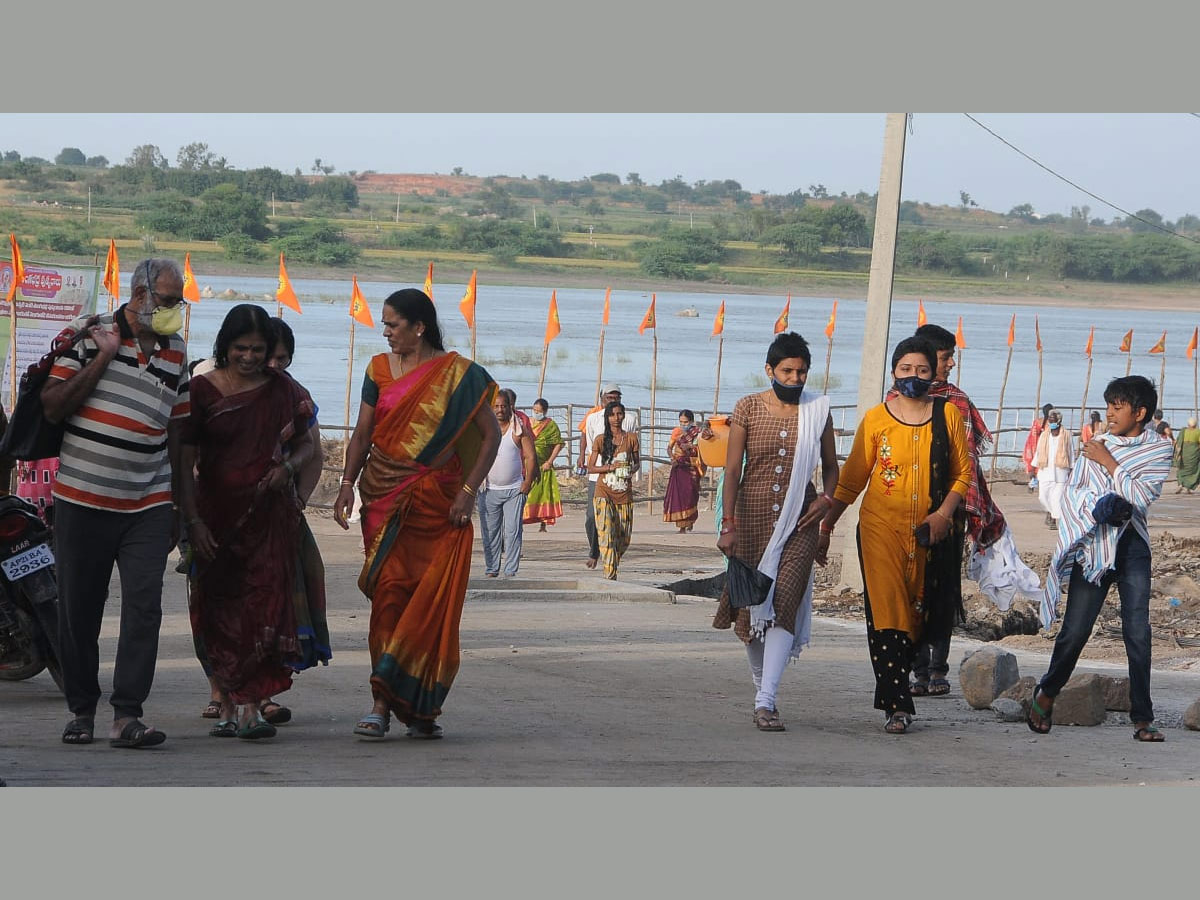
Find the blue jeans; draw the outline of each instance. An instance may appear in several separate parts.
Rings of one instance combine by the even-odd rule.
[[[1063,621],[1055,642],[1049,668],[1038,688],[1047,696],[1054,698],[1070,678],[1093,627],[1111,585],[1116,581],[1121,605],[1122,631],[1128,659],[1131,704],[1130,717],[1132,722],[1152,722],[1154,718],[1150,692],[1151,652],[1151,633],[1148,610],[1151,580],[1151,554],[1148,546],[1132,527],[1128,527],[1118,543],[1115,568],[1104,574],[1098,586],[1087,581],[1078,563],[1072,569]]]
[[[517,488],[502,490],[480,488],[477,495],[477,504],[480,520],[486,574],[493,575],[499,574],[501,557],[504,556],[504,575],[509,576],[517,575],[522,547],[523,527],[521,522],[526,496]]]

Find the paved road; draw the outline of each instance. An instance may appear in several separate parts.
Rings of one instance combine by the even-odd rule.
[[[1044,738],[967,706],[956,691],[947,698],[918,698],[918,716],[908,736],[885,735],[882,714],[871,708],[872,681],[861,624],[817,619],[811,646],[785,674],[779,700],[788,732],[759,734],[751,723],[752,695],[744,652],[732,634],[710,628],[713,602],[683,597],[677,602],[600,602],[592,600],[469,600],[462,621],[463,667],[444,708],[444,741],[411,741],[395,731],[383,742],[363,742],[350,733],[356,718],[368,709],[367,604],[355,587],[361,543],[323,518],[314,523],[327,562],[334,659],[330,667],[303,673],[286,697],[296,716],[271,742],[210,739],[199,713],[207,699],[206,683],[192,655],[182,578],[168,571],[158,672],[145,719],[170,735],[160,749],[137,751],[112,749],[103,739],[88,747],[65,746],[58,740],[67,712],[46,673],[22,683],[0,683],[0,776],[11,785],[341,785],[627,785],[1095,785],[1191,783],[1200,768],[1200,736],[1177,725],[1185,706],[1200,695],[1200,671],[1155,672],[1154,693],[1169,739],[1162,745],[1135,744],[1127,723],[1085,728],[1060,727]],[[621,580],[651,584],[712,570],[712,533],[679,536],[644,513],[643,504]],[[529,533],[521,581],[583,576],[580,515],[574,511],[548,534]],[[102,685],[110,678],[120,593],[115,581],[102,635]],[[1022,675],[1043,673],[1047,654],[1018,653]],[[977,643],[955,639],[952,666]],[[1119,672],[1121,668],[1094,663],[1081,670]]]

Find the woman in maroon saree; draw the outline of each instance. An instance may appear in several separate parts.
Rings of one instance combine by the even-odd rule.
[[[667,450],[672,462],[669,478],[665,494],[663,521],[675,523],[680,534],[691,531],[698,518],[699,483],[706,467],[699,457],[697,442],[702,430],[695,424],[694,415],[691,410],[685,409],[679,413],[679,427],[672,430]]]
[[[214,349],[218,368],[192,380],[192,412],[183,433],[180,477],[185,520],[197,560],[191,587],[191,623],[201,636],[222,698],[220,722],[209,732],[215,737],[272,738],[276,729],[262,718],[260,704],[291,686],[292,667],[300,655],[292,595],[301,513],[293,476],[313,452],[308,426],[314,411],[306,392],[289,376],[266,366],[276,338],[264,309],[244,303],[231,309],[219,331]],[[235,705],[244,706],[239,719]]]

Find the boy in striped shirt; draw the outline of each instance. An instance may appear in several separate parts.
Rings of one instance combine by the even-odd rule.
[[[1071,472],[1062,507],[1057,547],[1050,565],[1041,611],[1042,623],[1048,626],[1053,620],[1063,581],[1070,580],[1063,622],[1055,642],[1048,671],[1034,691],[1027,725],[1038,734],[1049,733],[1054,699],[1070,678],[1111,585],[1116,582],[1121,604],[1122,631],[1128,657],[1131,709],[1135,740],[1160,743],[1165,737],[1155,726],[1150,694],[1151,648],[1149,605],[1151,578],[1151,552],[1146,517],[1149,506],[1159,496],[1170,469],[1173,446],[1159,439],[1148,423],[1159,399],[1152,383],[1144,376],[1128,376],[1111,380],[1106,389],[1108,432],[1086,442]]]

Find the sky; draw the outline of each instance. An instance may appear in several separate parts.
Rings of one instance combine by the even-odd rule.
[[[308,173],[317,157],[340,172],[447,173],[459,166],[470,175],[548,176],[568,181],[602,172],[638,174],[651,185],[679,175],[686,181],[734,179],[746,190],[780,194],[822,183],[832,194],[877,191],[885,114],[852,113],[720,114],[519,113],[375,114],[192,114],[0,113],[0,149],[52,159],[66,146],[122,163],[136,145],[155,143],[173,165],[180,146],[199,140],[239,170],[264,166]],[[1171,221],[1187,213],[1200,215],[1194,166],[1200,151],[1200,116],[1188,113],[1116,114],[972,114],[998,135],[1084,189],[1130,212],[1150,207]],[[902,198],[937,204],[956,204],[965,190],[981,208],[1002,212],[1029,202],[1038,213],[1068,215],[1072,206],[1090,206],[1090,216],[1110,220],[1123,214],[1041,169],[960,113],[915,113],[906,145]]]

